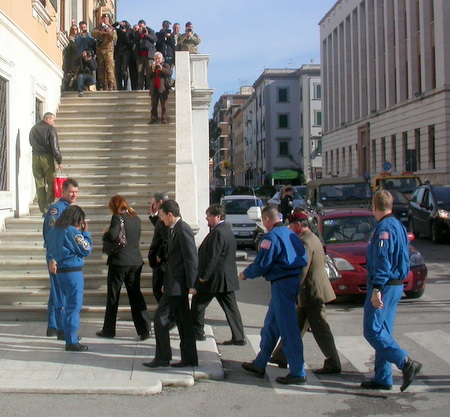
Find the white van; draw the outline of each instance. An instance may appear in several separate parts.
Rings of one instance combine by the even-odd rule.
[[[229,224],[237,241],[238,244],[253,244],[253,234],[255,230],[256,224],[255,220],[250,219],[247,213],[250,207],[262,207],[263,205],[262,200],[256,196],[248,195],[229,195],[222,197],[221,204],[225,207],[226,215],[225,221]]]

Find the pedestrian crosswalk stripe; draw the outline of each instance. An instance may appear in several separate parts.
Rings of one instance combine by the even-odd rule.
[[[279,376],[286,376],[290,369],[282,369],[277,367],[276,365],[268,364],[266,370],[266,374],[277,394],[289,395],[290,394],[325,394],[327,390],[313,372],[307,372],[307,384],[303,386],[293,385],[285,386],[276,382],[275,379]],[[256,353],[259,353],[260,336],[258,335],[246,335]]]
[[[372,378],[374,371],[374,363],[375,353],[373,349],[363,336],[339,336],[335,337],[336,346],[340,354],[346,358],[349,363],[361,373],[361,381]],[[303,386],[285,386],[281,385],[275,381],[276,377],[281,376],[285,376],[289,371],[289,369],[280,369],[276,365],[268,364],[266,370],[266,374],[276,393],[286,395],[293,394],[300,395],[323,394],[334,391],[333,388],[327,389],[328,380],[324,385],[320,379],[305,365],[307,372],[307,384]],[[409,333],[405,335],[443,359],[450,364],[450,336],[441,331]],[[350,390],[359,389],[359,383],[353,383],[344,373],[340,375],[333,375],[333,379],[338,379],[340,386]],[[393,365],[394,384],[393,389],[390,393],[395,394],[399,394],[402,381],[402,373]],[[431,390],[425,383],[416,379],[407,391],[412,393],[425,392]],[[256,354],[259,353],[260,335],[246,335],[249,341]],[[383,394],[388,394],[388,392],[383,391]],[[379,392],[374,389],[374,393]]]
[[[360,372],[363,373],[370,373],[374,371],[374,351],[373,349],[363,336],[339,336],[334,338],[337,350]]]
[[[434,354],[446,362],[450,364],[450,335],[449,335],[441,330],[432,330],[434,331],[419,332],[405,333],[405,335],[411,339],[417,344],[418,344]]]

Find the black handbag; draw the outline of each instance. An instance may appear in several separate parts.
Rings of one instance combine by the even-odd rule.
[[[124,221],[122,217],[120,217],[120,228],[118,236],[116,240],[114,241],[103,240],[103,243],[102,252],[108,255],[112,255],[120,251],[121,249],[127,245],[126,235],[125,230]]]

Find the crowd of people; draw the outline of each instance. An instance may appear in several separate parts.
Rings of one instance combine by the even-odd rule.
[[[77,26],[74,22],[69,31],[69,43],[64,52],[63,69],[65,75],[63,85],[63,90],[77,90],[80,97],[83,97],[85,91],[105,90],[109,91],[118,90],[148,90],[152,99],[152,114],[150,124],[158,122],[157,105],[161,102],[161,124],[167,124],[167,113],[165,104],[167,100],[170,90],[174,88],[175,81],[172,77],[175,65],[175,51],[186,51],[193,54],[198,53],[198,46],[202,39],[195,33],[192,22],[186,22],[184,34],[180,32],[181,28],[180,23],[172,23],[165,19],[159,32],[146,25],[145,19],[132,26],[128,21],[111,22],[109,15],[105,14],[101,17],[101,24],[89,33],[86,21],[81,21]]]

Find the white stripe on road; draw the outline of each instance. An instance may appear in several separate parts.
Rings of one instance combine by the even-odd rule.
[[[323,394],[327,392],[327,390],[313,372],[307,372],[307,384],[303,386],[295,385],[291,385],[285,386],[276,382],[275,379],[279,376],[286,376],[290,369],[280,369],[277,365],[269,364],[266,369],[266,373],[276,393],[285,395],[294,394]],[[260,335],[246,335],[251,344],[256,354],[259,353]],[[307,368],[306,363],[304,368]]]
[[[411,339],[416,343],[428,350],[443,360],[450,365],[450,336],[446,333],[440,330],[432,330],[434,331],[405,333],[405,335]]]

